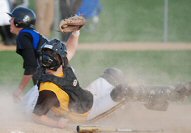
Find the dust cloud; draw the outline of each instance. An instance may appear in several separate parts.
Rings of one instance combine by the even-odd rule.
[[[144,107],[142,103],[131,102],[127,102],[119,108],[115,110],[111,113],[96,121],[89,122],[88,125],[96,125],[104,127],[115,128],[121,128],[125,129],[140,130],[159,131],[163,130],[163,133],[190,133],[191,131],[190,125],[191,121],[191,116],[190,114],[191,106],[186,100],[181,103],[171,103],[169,106],[167,111],[157,111],[149,110]],[[75,129],[60,129],[48,127],[41,125],[35,123],[31,121],[30,117],[23,112],[22,107],[18,104],[14,103],[12,98],[11,91],[5,91],[11,89],[2,87],[0,89],[1,96],[0,99],[0,108],[1,106],[0,115],[0,132],[3,133],[63,133],[63,131],[67,133],[75,132]],[[76,125],[80,125],[80,123],[76,123]]]
[[[91,123],[88,123],[88,125],[95,125],[103,127],[107,127],[112,129],[116,128],[120,128],[137,130],[141,130],[146,132],[146,130],[150,131],[163,131],[163,133],[190,133],[191,131],[190,122],[191,124],[191,114],[190,116],[191,105],[188,101],[188,99],[184,99],[186,100],[179,103],[170,103],[167,111],[159,111],[149,110],[144,107],[143,103],[128,102],[124,105],[107,116]],[[122,69],[126,75],[126,80],[129,85],[176,85],[177,81],[181,80],[177,77],[172,77],[167,73],[161,70],[160,75],[155,75],[152,73],[147,72],[143,69],[139,69],[135,66],[130,66],[126,69],[120,64],[115,64],[115,68],[122,68]],[[86,66],[88,66],[88,69],[85,68],[85,66],[81,72],[86,74],[85,78],[91,82],[93,76],[90,74],[98,74],[93,77],[97,77],[105,70],[99,67],[99,65],[95,65],[95,62],[99,62],[104,60],[105,56],[101,54],[95,57],[92,55],[88,59]],[[81,75],[80,79],[83,78]]]
[[[167,111],[155,111],[146,109],[141,103],[127,103],[120,108],[115,111],[108,117],[103,118],[96,122],[99,126],[101,122],[101,125],[105,127],[116,128],[138,130],[147,131],[145,130],[152,131],[163,131],[163,133],[190,133],[191,131],[190,123],[191,121],[191,117],[190,113],[191,105],[189,104],[171,104],[168,109]]]
[[[15,103],[12,97],[12,92],[13,88],[11,87],[5,87],[0,86],[0,95],[1,93],[0,100],[0,133],[61,133],[61,132],[63,133],[63,129],[59,129],[47,127],[39,124],[34,123],[31,119],[30,115],[26,113],[25,112],[22,106],[23,105],[19,103]],[[65,130],[66,132],[67,133],[67,130]]]

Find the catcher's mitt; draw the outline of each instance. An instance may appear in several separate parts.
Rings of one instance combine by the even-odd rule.
[[[62,20],[61,21],[59,25],[60,31],[63,32],[71,32],[76,31],[83,27],[85,25],[86,21],[84,17],[75,15],[75,16],[70,17],[66,19]]]

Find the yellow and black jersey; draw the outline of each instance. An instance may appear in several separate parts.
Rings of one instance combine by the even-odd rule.
[[[74,121],[81,121],[86,120],[86,118],[88,114],[88,112],[81,114],[74,112],[70,111],[69,106],[70,98],[68,94],[65,91],[55,84],[51,82],[44,82],[40,84],[39,91],[39,95],[36,106],[35,107],[33,113],[35,113],[37,115],[44,115],[48,113],[48,111],[52,110],[56,115],[63,116],[67,117]],[[62,74],[58,76],[61,77],[64,75]]]

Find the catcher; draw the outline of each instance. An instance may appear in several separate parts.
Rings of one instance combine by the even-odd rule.
[[[168,106],[168,101],[179,100],[186,96],[190,94],[191,90],[191,83],[184,85],[175,87],[171,87],[165,86],[166,87],[159,86],[131,87],[125,84],[123,72],[116,68],[107,68],[101,76],[84,89],[81,88],[73,70],[68,62],[67,55],[67,50],[65,44],[55,39],[44,44],[41,49],[41,69],[38,70],[39,80],[38,87],[35,89],[39,90],[39,95],[36,103],[34,108],[32,117],[35,122],[49,126],[53,127],[62,128],[66,127],[68,122],[71,121],[81,122],[90,120],[96,117],[109,110],[121,102],[125,100],[130,100],[141,101],[145,102],[145,106],[150,109],[159,110],[166,110]]]

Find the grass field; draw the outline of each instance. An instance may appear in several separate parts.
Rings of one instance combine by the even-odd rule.
[[[83,31],[81,35],[81,41],[84,42],[98,42],[96,41],[103,42],[119,42],[130,41],[149,42],[154,41],[161,42],[163,41],[164,9],[164,0],[100,0],[103,6],[103,9],[100,15],[100,22],[97,27],[97,30],[93,32],[89,32]],[[190,36],[191,32],[191,27],[190,23],[191,19],[190,15],[191,13],[191,7],[190,9],[191,1],[189,0],[168,0],[168,6],[169,4],[168,11],[168,42],[190,42],[191,40]],[[31,5],[29,6],[35,10],[34,0],[30,0]]]
[[[127,81],[129,82],[136,83],[134,82],[141,83],[164,84],[168,84],[187,81],[191,79],[191,52],[189,51],[148,51],[114,51],[116,52],[108,51],[85,51],[81,50],[77,52],[76,58],[75,56],[71,63],[75,69],[81,83],[84,86],[88,84],[102,74],[103,70],[108,67],[116,67],[122,69],[127,76]],[[0,58],[1,62],[0,71],[1,75],[0,80],[0,85],[10,85],[10,83],[13,85],[17,85],[23,72],[22,65],[22,60],[16,53],[12,51],[7,52],[3,51],[5,52],[0,52]]]
[[[143,0],[145,1],[139,0],[119,0],[121,1],[115,0],[100,0],[103,4],[103,10],[100,16],[100,22],[97,28],[97,31],[93,33],[84,33],[81,40],[86,42],[99,41],[106,41],[108,42],[113,41],[117,42],[122,41],[143,41],[147,42],[154,41],[163,41],[164,9],[164,0]],[[168,22],[169,34],[168,40],[171,42],[187,42],[191,41],[190,35],[191,31],[191,27],[189,23],[191,20],[190,14],[191,12],[190,6],[191,2],[190,0],[169,0]]]

